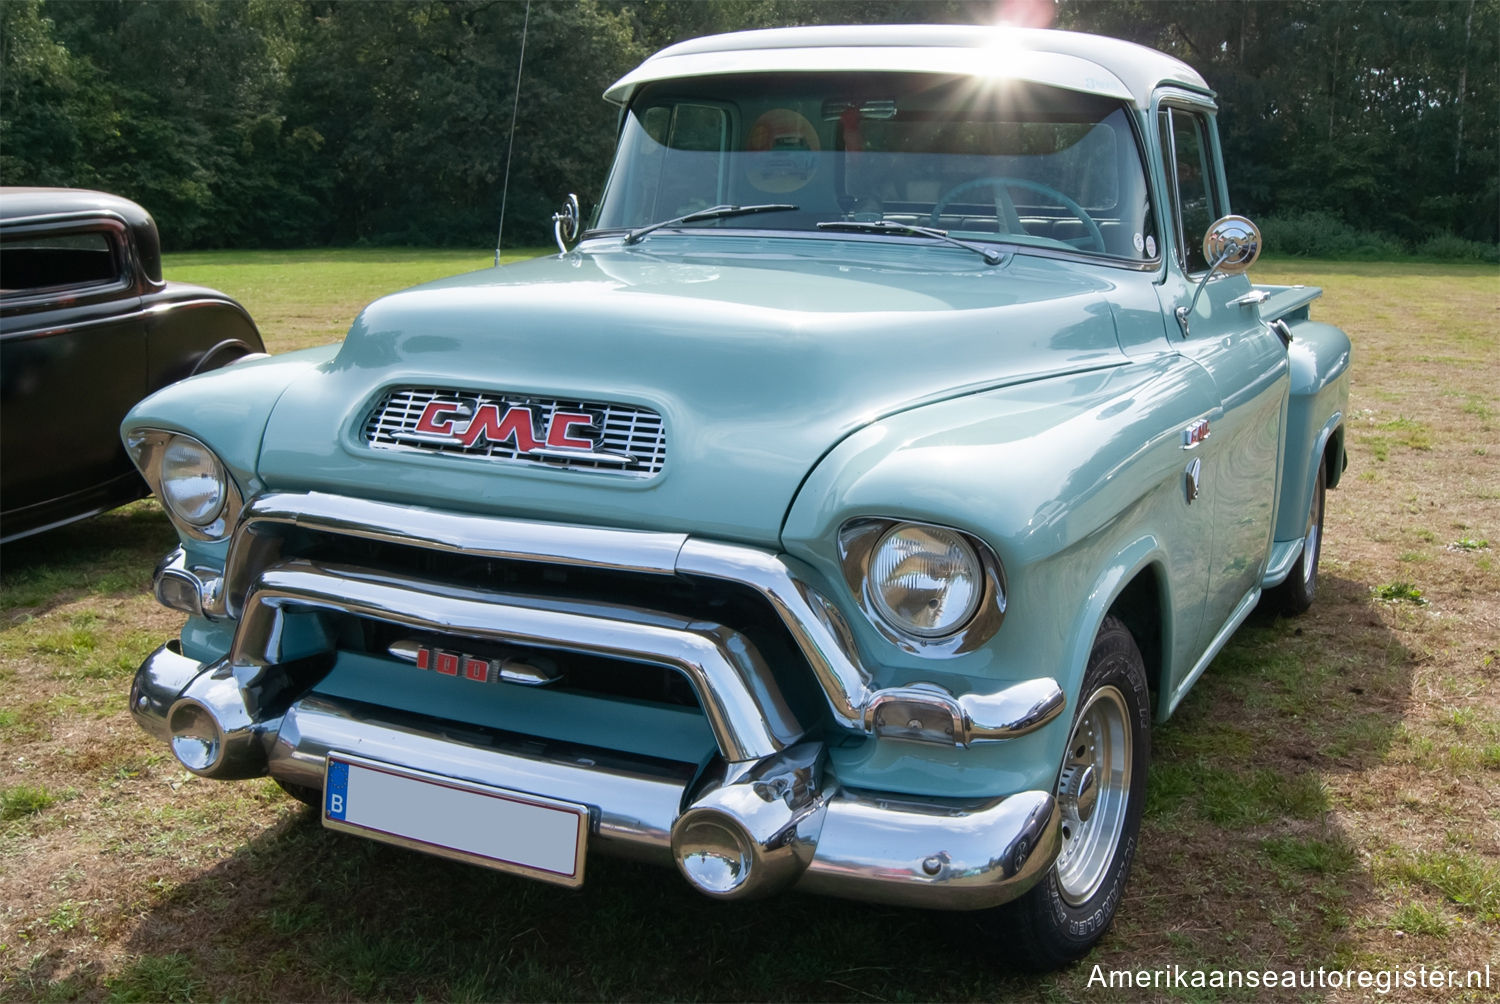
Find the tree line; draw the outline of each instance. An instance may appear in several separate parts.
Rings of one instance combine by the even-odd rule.
[[[1433,0],[1399,3],[1346,0],[822,0],[482,0],[99,0],[3,0],[0,11],[0,179],[4,184],[94,187],[135,198],[155,214],[169,249],[375,243],[485,245],[493,240],[508,163],[506,245],[545,242],[551,212],[571,190],[587,204],[600,193],[611,151],[618,111],[599,97],[605,87],[658,48],[686,37],[747,28],[814,23],[993,22],[997,17],[1127,38],[1177,55],[1198,69],[1221,96],[1220,127],[1236,210],[1260,218],[1319,217],[1415,246],[1440,235],[1495,245],[1500,230],[1500,0]]]

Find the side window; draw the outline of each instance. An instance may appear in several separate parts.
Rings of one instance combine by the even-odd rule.
[[[0,241],[0,292],[21,293],[57,288],[76,288],[111,284],[121,279],[121,261],[111,236],[101,231],[7,235]]]
[[[1178,259],[1188,274],[1205,271],[1209,266],[1202,253],[1202,239],[1210,225],[1223,214],[1222,200],[1216,188],[1206,116],[1179,108],[1164,108],[1161,116],[1162,144],[1169,157],[1166,167],[1175,193],[1172,199],[1173,226],[1178,238]]]

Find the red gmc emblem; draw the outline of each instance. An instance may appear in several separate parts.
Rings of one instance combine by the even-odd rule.
[[[415,641],[403,640],[391,644],[388,650],[395,657],[414,664],[419,669],[442,675],[483,683],[507,682],[533,686],[555,682],[561,676],[557,669],[546,660],[539,662],[516,657],[498,658],[485,658],[461,652],[424,645]]]
[[[426,405],[410,437],[426,442],[454,443],[468,449],[481,441],[498,445],[510,442],[517,452],[527,454],[543,452],[593,453],[598,445],[599,432],[597,416],[588,413],[557,410],[548,416],[532,405],[506,405],[490,402],[476,406],[470,402],[436,399]]]

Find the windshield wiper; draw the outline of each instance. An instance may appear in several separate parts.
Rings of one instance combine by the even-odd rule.
[[[768,212],[798,210],[799,206],[791,204],[768,204],[741,206],[724,204],[708,208],[664,221],[655,223],[632,231],[623,239],[623,244],[627,246],[636,244],[647,235],[656,230],[681,224]]]
[[[879,221],[824,221],[816,224],[817,230],[874,233],[900,233],[926,237],[969,250],[982,256],[987,264],[998,265],[1004,260],[1002,254],[986,247],[952,237],[944,230],[912,224],[883,220]]]

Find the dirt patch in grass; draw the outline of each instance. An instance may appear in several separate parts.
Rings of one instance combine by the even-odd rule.
[[[669,872],[595,857],[585,888],[573,894],[332,833],[267,780],[222,784],[195,779],[135,727],[124,705],[133,667],[180,623],[146,596],[150,570],[173,538],[155,505],[146,502],[4,551],[0,599],[0,997],[23,999],[939,999],[1369,999],[1374,991],[1118,993],[1090,984],[1095,968],[1480,969],[1500,956],[1500,424],[1499,277],[1493,268],[1275,263],[1258,268],[1259,281],[1323,284],[1313,316],[1349,329],[1356,348],[1348,443],[1352,466],[1329,498],[1321,593],[1311,612],[1292,621],[1258,613],[1235,637],[1169,723],[1158,730],[1141,854],[1115,929],[1083,966],[1036,978],[1006,971],[984,920],[788,896],[764,903],[717,905],[691,893]],[[1496,992],[1417,988],[1387,999],[1486,1000]]]

